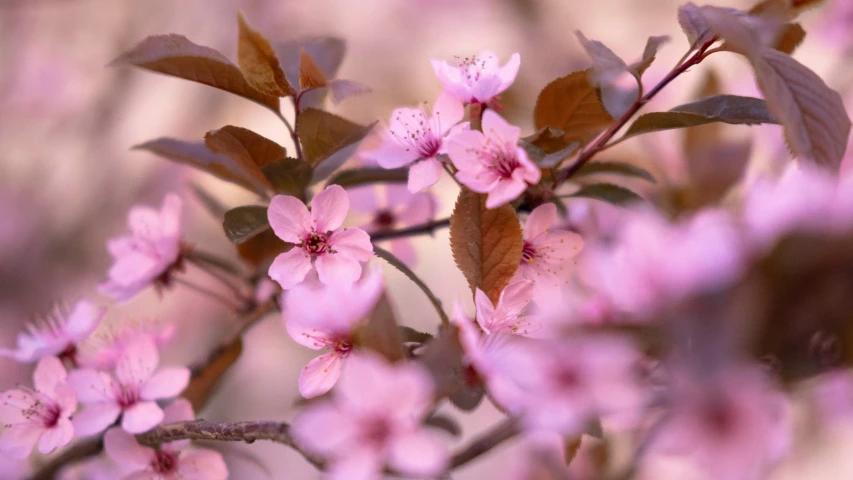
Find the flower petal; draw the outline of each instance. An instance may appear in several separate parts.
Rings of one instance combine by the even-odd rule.
[[[442,92],[435,102],[433,108],[432,122],[435,133],[440,133],[443,137],[454,126],[460,122],[463,118],[465,113],[463,104],[456,96],[446,92]]]
[[[277,236],[284,241],[290,243],[297,244],[301,243],[306,235],[310,232],[313,225],[311,219],[311,215],[303,202],[293,196],[277,195],[270,202],[267,213],[269,224]]]
[[[474,130],[464,130],[454,135],[447,140],[447,151],[455,167],[460,170],[474,170],[482,168],[482,162],[478,153],[485,141],[484,133]]]
[[[487,109],[483,115],[482,121],[483,133],[488,137],[496,140],[500,140],[500,144],[508,144],[514,146],[518,141],[520,137],[520,128],[512,125],[491,109]]]
[[[501,78],[495,75],[482,77],[471,89],[471,95],[478,103],[487,103],[493,99],[500,91],[500,87],[502,82]]]
[[[33,424],[21,424],[19,425],[14,425],[5,429],[0,437],[0,452],[9,457],[15,459],[23,459],[28,457],[44,429]]]
[[[557,218],[557,210],[556,205],[549,203],[541,205],[533,210],[529,215],[525,224],[524,231],[524,240],[533,241],[538,236],[548,231],[548,230]]]
[[[189,480],[226,480],[228,477],[228,470],[221,454],[215,451],[207,449],[202,449],[185,452],[181,455],[178,461],[177,469],[182,479]]]
[[[356,440],[358,432],[352,418],[340,410],[330,400],[321,400],[301,410],[292,423],[292,433],[296,441],[308,450],[317,454],[325,456],[341,451],[349,447]]]
[[[67,377],[67,373],[61,361],[57,357],[46,357],[40,360],[34,372],[34,385],[36,390],[40,392],[46,393],[52,396],[56,386],[60,383],[65,381]]]
[[[170,367],[161,369],[154,374],[142,387],[140,391],[140,398],[147,400],[151,400],[175,397],[181,393],[189,383],[190,375],[190,369],[183,367]]]
[[[140,401],[124,411],[121,424],[123,429],[130,433],[136,434],[145,432],[161,423],[164,417],[164,411],[153,401]]]
[[[298,343],[314,350],[319,350],[327,347],[332,341],[333,333],[320,328],[308,319],[304,319],[298,316],[299,311],[303,311],[303,307],[294,305],[295,303],[304,301],[301,295],[287,295],[285,302],[285,313],[282,315],[285,320],[285,328],[292,339]],[[311,308],[307,304],[305,308]],[[314,300],[313,296],[309,299]]]
[[[440,178],[442,167],[440,162],[434,158],[427,158],[416,162],[410,167],[408,175],[408,190],[413,193],[419,192],[436,184]]]
[[[334,254],[327,254],[317,258],[315,265],[320,281],[327,285],[335,285],[342,286],[351,285],[357,281],[361,276],[362,272],[362,266],[358,261],[339,253]]]
[[[280,284],[283,289],[290,289],[299,284],[302,283],[308,273],[312,268],[310,257],[300,248],[295,247],[290,250],[277,256],[270,266],[268,273],[271,278]]]
[[[428,222],[434,218],[439,206],[435,194],[425,192],[412,195],[411,198],[397,216],[401,225],[405,226],[409,226],[421,224]]]
[[[104,449],[109,457],[117,464],[136,468],[147,466],[155,457],[155,453],[154,449],[140,445],[133,435],[118,427],[115,427],[108,430],[104,436]]]
[[[370,185],[366,186],[359,186],[351,188],[347,191],[350,202],[350,207],[359,214],[366,215],[373,215],[378,208],[378,198],[375,186]]]
[[[495,208],[508,203],[516,199],[527,189],[527,185],[524,181],[520,181],[512,179],[500,179],[487,194],[486,207],[489,209]]]
[[[39,440],[39,451],[43,454],[50,454],[58,448],[64,447],[70,443],[74,436],[74,429],[71,421],[67,418],[60,418],[52,428],[46,429]]]
[[[446,445],[438,433],[422,429],[405,435],[394,438],[389,451],[389,464],[396,470],[420,477],[432,477],[437,475],[447,468],[449,457]]]
[[[75,435],[79,437],[83,437],[99,433],[111,425],[118,417],[121,412],[121,408],[116,404],[103,402],[104,403],[96,403],[87,405],[82,411],[75,414],[72,420],[74,428]]]
[[[79,401],[86,403],[112,401],[113,397],[114,381],[110,375],[104,372],[91,369],[80,369],[69,372],[67,379],[67,383],[74,389]]]
[[[159,360],[159,355],[157,347],[152,338],[148,336],[141,336],[132,341],[125,349],[118,361],[115,372],[118,380],[122,385],[138,387],[142,385],[149,380],[157,367]]]
[[[163,423],[165,424],[183,421],[193,420],[195,417],[192,405],[189,401],[183,398],[177,398],[168,406],[164,410],[164,418]]]
[[[89,301],[81,300],[76,303],[72,311],[67,318],[64,329],[70,340],[77,342],[84,340],[97,328],[106,311],[105,309],[97,307]]]
[[[336,352],[330,352],[313,359],[303,368],[300,374],[298,385],[300,393],[304,398],[313,398],[328,392],[333,387],[340,377],[343,363],[341,355]]]
[[[330,237],[328,242],[330,247],[337,252],[335,255],[342,255],[351,258],[360,262],[365,262],[369,260],[373,257],[373,247],[368,234],[360,228],[352,227],[338,231]]]
[[[476,320],[485,333],[492,333],[491,329],[495,314],[495,310],[491,301],[483,291],[478,288],[475,293]]]
[[[334,461],[331,465],[327,473],[329,480],[375,480],[381,478],[382,461],[377,451],[366,446],[359,446],[346,453],[345,456]]]
[[[520,66],[520,56],[518,53],[514,53],[506,64],[500,68],[498,75],[501,79],[501,83],[499,88],[499,92],[506,90],[514,81],[518,73]]]
[[[340,185],[330,185],[312,199],[311,204],[311,215],[316,227],[316,231],[322,233],[336,230],[341,227],[349,209],[349,199],[345,190]]]

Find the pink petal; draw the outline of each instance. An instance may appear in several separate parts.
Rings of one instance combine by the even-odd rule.
[[[143,446],[138,443],[133,435],[118,427],[115,427],[108,430],[104,436],[104,449],[109,457],[111,459],[118,464],[128,467],[134,467],[138,468],[147,466],[155,457],[155,452],[152,448]]]
[[[408,190],[413,193],[419,192],[437,183],[440,179],[442,167],[440,162],[434,158],[427,158],[416,162],[410,167],[408,177]]]
[[[463,118],[465,113],[463,104],[457,97],[446,92],[443,92],[436,100],[433,107],[433,115],[431,120],[438,128],[433,131],[440,133],[443,137],[452,127],[460,122]]]
[[[351,208],[358,213],[365,215],[373,215],[378,208],[378,197],[376,191],[376,187],[372,186],[360,186],[349,189],[348,192]]]
[[[56,386],[67,378],[67,373],[61,361],[57,358],[52,356],[41,359],[37,365],[34,374],[34,386],[37,391],[52,395]]]
[[[394,438],[389,453],[389,464],[396,470],[420,477],[433,477],[444,471],[448,465],[449,457],[446,445],[438,433],[422,429],[399,437]]]
[[[499,76],[487,76],[480,79],[471,89],[471,96],[475,98],[480,103],[487,103],[493,99],[500,92],[500,88],[502,81]]]
[[[54,390],[54,397],[61,410],[63,415],[71,415],[76,411],[78,404],[77,397],[72,387],[66,383],[63,383],[56,386]]]
[[[478,154],[485,140],[483,133],[473,130],[465,130],[454,135],[447,140],[447,150],[452,162],[457,169],[462,170],[474,170],[482,168],[482,163]]]
[[[419,363],[403,363],[394,365],[393,372],[382,380],[388,384],[388,394],[385,399],[386,403],[389,398],[394,400],[386,406],[385,413],[403,424],[408,423],[413,420],[418,421],[424,417],[432,406],[434,391],[434,386],[432,378],[429,374]]]
[[[415,266],[417,259],[416,251],[409,238],[400,238],[398,239],[393,239],[389,241],[390,245],[390,250],[394,256],[404,263],[409,266]]]
[[[383,168],[389,169],[403,167],[420,157],[418,150],[403,143],[389,130],[382,135],[382,142],[378,148],[368,154],[370,158],[375,159],[378,164]]]
[[[159,224],[160,234],[164,237],[171,237],[176,238],[180,236],[182,215],[183,200],[178,195],[171,193],[164,198],[163,204],[159,213]]]
[[[43,454],[50,454],[58,448],[64,447],[70,443],[74,436],[74,428],[71,421],[67,418],[60,418],[54,427],[45,430],[39,441],[39,451]]]
[[[73,340],[78,342],[85,339],[96,329],[104,315],[106,310],[95,306],[90,301],[81,300],[76,303],[74,308],[68,317],[64,329],[66,334]]]
[[[289,243],[298,244],[302,242],[304,238],[311,230],[313,226],[311,219],[312,217],[304,203],[295,197],[282,195],[276,195],[271,201],[267,212],[269,224],[277,236],[284,241]]]
[[[311,324],[307,321],[303,322],[303,320],[295,315],[303,308],[293,306],[293,303],[302,301],[302,299],[292,298],[289,294],[286,298],[286,307],[283,316],[285,319],[285,327],[288,333],[293,340],[302,345],[315,350],[326,348],[332,341],[334,333],[319,329],[316,325]],[[305,307],[310,308],[310,306]]]
[[[524,231],[524,239],[532,241],[541,234],[546,232],[551,226],[557,218],[557,210],[556,205],[549,203],[541,205],[533,210],[529,215],[525,224]]]
[[[5,429],[0,437],[0,452],[9,457],[15,459],[23,459],[28,457],[44,429],[33,424],[21,424],[19,425],[13,425]]]
[[[101,432],[112,424],[118,417],[121,412],[121,408],[117,404],[111,403],[94,403],[86,406],[82,411],[75,414],[72,420],[74,427],[75,436],[82,437],[92,435]]]
[[[500,179],[496,174],[479,166],[477,169],[467,170],[459,170],[455,175],[457,180],[472,190],[479,193],[488,193],[495,187]]]
[[[337,230],[342,225],[347,213],[349,209],[349,200],[345,190],[340,185],[330,185],[312,199],[311,204],[311,216],[315,223],[317,232],[325,232]]]
[[[415,197],[408,189],[407,187],[401,184],[389,184],[385,186],[385,201],[381,204],[382,208],[387,208],[397,212],[402,206],[406,204]]]
[[[498,308],[505,314],[516,317],[521,314],[531,301],[534,289],[534,283],[530,281],[520,280],[509,284],[501,293],[498,304]]]
[[[133,386],[141,386],[152,376],[159,362],[159,354],[153,339],[147,336],[140,336],[129,344],[118,361],[115,372],[118,380],[122,385]]]
[[[410,200],[398,215],[398,220],[402,225],[407,226],[416,225],[428,222],[434,218],[438,207],[436,196],[431,193],[419,193],[412,196]]]
[[[140,401],[124,411],[121,424],[123,429],[130,433],[136,434],[145,432],[161,423],[164,417],[164,411],[153,401]]]
[[[140,398],[147,400],[151,400],[175,397],[185,389],[189,382],[191,372],[188,368],[182,367],[168,367],[158,371],[143,385],[140,391]]]
[[[292,433],[296,441],[306,449],[317,454],[325,456],[347,449],[355,440],[358,432],[352,419],[342,412],[331,402],[327,400],[321,400],[301,410],[294,420],[292,426]]]
[[[362,273],[362,265],[357,261],[339,253],[337,254],[327,254],[317,258],[315,265],[320,281],[327,285],[345,286],[355,283],[360,277]]]
[[[357,415],[387,414],[390,404],[393,400],[391,380],[393,373],[393,368],[375,353],[364,351],[359,351],[349,356],[346,367],[339,380],[336,393],[343,407]]]
[[[484,134],[488,137],[501,141],[502,144],[507,143],[510,145],[515,145],[520,137],[520,128],[511,125],[498,114],[491,109],[487,109],[483,116],[482,125]]]
[[[89,369],[72,370],[68,375],[67,382],[74,390],[77,395],[79,401],[86,403],[112,401],[114,388],[114,382],[111,376],[105,372]]]
[[[269,268],[268,274],[274,280],[280,284],[283,289],[290,289],[302,282],[307,274],[312,268],[310,257],[300,248],[295,247],[290,250],[277,256]]]
[[[334,461],[331,465],[327,473],[329,480],[375,480],[381,478],[382,459],[379,456],[379,452],[366,446],[363,446],[354,448],[343,457]]]
[[[7,424],[28,423],[27,412],[38,400],[31,392],[19,389],[12,389],[14,390],[5,391],[0,394],[0,423]]]
[[[183,398],[176,398],[169,406],[164,409],[164,418],[163,423],[165,424],[183,421],[193,420],[195,417],[192,405],[189,401]]]
[[[501,83],[499,88],[499,92],[506,90],[514,81],[519,70],[520,64],[520,56],[518,53],[514,53],[503,67],[501,67],[498,74],[501,80]]]
[[[494,316],[495,312],[493,304],[484,292],[478,288],[475,293],[476,320],[485,333],[492,333],[490,329],[494,320]]]
[[[335,255],[342,255],[351,258],[360,262],[365,262],[369,260],[373,257],[373,247],[368,234],[360,228],[350,227],[336,232],[330,237],[328,242],[331,248],[337,252]]]
[[[146,206],[135,206],[130,211],[128,215],[128,227],[135,236],[146,238],[153,238],[160,230],[160,216],[158,211]]]
[[[338,352],[330,352],[313,359],[303,368],[300,374],[298,385],[300,393],[304,398],[312,398],[326,393],[333,387],[340,377],[343,363],[343,360]]]
[[[126,476],[121,480],[163,480],[163,478],[160,474],[150,470],[143,470],[141,471],[137,471]],[[172,478],[167,480],[173,480]]]
[[[181,455],[178,461],[178,471],[182,478],[186,480],[224,480],[228,478],[228,470],[221,454],[215,451],[207,449],[187,451]]]
[[[513,173],[513,177],[528,182],[526,183],[534,184],[538,183],[541,178],[541,169],[533,163],[529,158],[525,150],[520,147],[516,147],[516,156],[520,164],[519,168],[516,168]]]
[[[552,250],[548,256],[554,259],[555,263],[564,262],[574,257],[583,249],[584,243],[583,238],[576,233],[568,231],[551,231],[540,237],[533,243],[537,247],[546,247]]]
[[[486,207],[489,209],[495,208],[508,203],[518,198],[527,188],[527,184],[523,181],[513,180],[514,179],[506,180],[502,179],[497,182],[489,192],[486,202]]]

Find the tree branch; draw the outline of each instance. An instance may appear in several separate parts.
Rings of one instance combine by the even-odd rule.
[[[53,458],[34,473],[28,480],[52,480],[56,478],[59,471],[64,467],[71,464],[76,461],[96,455],[101,452],[103,446],[101,437],[81,440],[64,450],[57,456]]]
[[[449,227],[450,223],[450,218],[443,218],[445,219],[436,220],[421,224],[397,230],[381,231],[374,233],[371,237],[371,241],[375,242],[418,235],[426,233],[432,234],[437,229]]]
[[[466,448],[453,455],[451,463],[451,468],[456,468],[465,464],[488,452],[502,443],[516,436],[520,432],[517,419],[510,418],[492,428],[474,440]]]

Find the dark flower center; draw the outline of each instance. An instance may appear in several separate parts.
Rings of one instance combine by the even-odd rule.
[[[386,229],[392,227],[396,221],[394,214],[389,210],[380,210],[376,215],[374,219],[374,225],[380,229]]]
[[[329,235],[328,233],[324,234],[315,232],[312,231],[303,241],[302,248],[308,253],[313,256],[315,256],[323,254],[330,250],[328,243]]]
[[[166,474],[174,472],[177,466],[177,457],[174,453],[162,450],[158,450],[154,460],[152,460],[151,465],[152,469],[157,473]]]
[[[522,258],[521,263],[532,263],[536,256],[537,250],[530,242],[526,241],[523,243]]]
[[[392,427],[390,423],[387,419],[381,417],[377,417],[368,421],[364,427],[363,436],[364,441],[375,446],[382,446],[387,443],[392,434]]]
[[[117,393],[116,398],[117,403],[122,409],[126,409],[134,405],[138,402],[139,398],[138,391],[134,388],[124,386],[120,386]]]

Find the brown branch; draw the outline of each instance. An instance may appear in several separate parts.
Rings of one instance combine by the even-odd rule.
[[[103,447],[101,436],[96,438],[86,439],[74,444],[66,449],[60,454],[52,459],[35,472],[32,476],[28,477],[29,480],[52,480],[56,478],[59,471],[64,467],[76,461],[96,455],[101,452]]]
[[[451,462],[451,468],[456,468],[465,464],[488,452],[502,443],[516,436],[520,432],[517,419],[510,418],[497,425],[472,441],[468,446],[454,455]]]
[[[413,236],[427,233],[431,234],[438,229],[448,227],[450,224],[450,218],[443,218],[445,219],[436,220],[397,230],[379,231],[370,236],[373,242]]]

